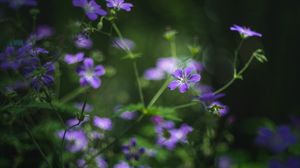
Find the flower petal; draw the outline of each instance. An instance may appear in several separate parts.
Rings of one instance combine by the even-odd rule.
[[[176,80],[175,80],[171,82],[170,83],[168,86],[168,87],[170,90],[174,90],[178,87],[180,86],[180,81]]]
[[[185,83],[181,83],[183,84],[179,85],[179,92],[182,93],[186,92],[188,90],[189,86],[189,85]]]
[[[99,65],[95,67],[95,72],[93,73],[97,76],[101,76],[105,74],[105,68],[101,65]]]
[[[201,77],[199,74],[195,74],[191,75],[188,79],[188,82],[195,83],[200,81]]]
[[[94,64],[94,62],[92,58],[86,58],[84,61],[84,66],[89,69],[93,68]]]

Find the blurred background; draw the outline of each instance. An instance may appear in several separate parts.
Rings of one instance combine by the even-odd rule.
[[[290,116],[300,116],[298,108],[299,102],[300,70],[299,65],[300,23],[300,11],[299,2],[295,0],[280,1],[276,0],[228,0],[224,1],[214,0],[136,0],[131,2],[135,5],[131,13],[122,12],[119,16],[117,23],[126,38],[130,38],[136,43],[138,52],[142,53],[143,58],[138,61],[139,71],[141,75],[146,69],[154,66],[157,58],[170,56],[168,43],[161,37],[168,28],[178,31],[177,41],[178,55],[184,55],[188,53],[187,44],[199,44],[201,48],[201,55],[195,58],[204,64],[207,73],[208,83],[217,89],[231,79],[233,53],[239,42],[240,38],[238,34],[228,29],[234,24],[243,25],[263,34],[262,38],[252,38],[245,41],[240,51],[241,57],[240,63],[245,63],[255,48],[263,48],[269,61],[263,65],[255,61],[244,75],[244,79],[236,81],[230,88],[225,91],[226,97],[221,100],[230,107],[230,115],[236,118],[231,130],[235,139],[229,150],[240,151],[246,151],[248,157],[254,162],[260,159],[257,153],[260,149],[253,143],[258,129],[267,119],[277,125],[290,123]],[[101,94],[105,99],[92,99],[90,103],[95,104],[96,108],[100,106],[103,113],[109,114],[116,104],[125,104],[129,102],[138,102],[139,98],[134,81],[131,65],[125,60],[121,60],[117,57],[111,57],[111,53],[116,54],[109,45],[114,36],[109,36],[100,33],[90,36],[95,43],[93,47],[103,54],[103,64],[114,66],[116,73],[115,78],[103,80],[103,88],[96,91],[94,95]],[[53,1],[39,1],[39,8],[41,12],[37,19],[37,24],[46,24],[54,28],[57,36],[64,38],[57,47],[62,46],[67,51],[72,51],[70,44],[70,39],[64,39],[65,34],[72,35],[73,28],[68,29],[69,26],[84,18],[82,11],[73,7],[71,1],[51,0]],[[167,93],[168,96],[163,96],[157,104],[175,105],[181,104],[181,99],[172,100],[172,97],[179,94]],[[0,28],[4,35],[0,39],[1,47],[9,37],[24,38],[22,34],[15,34],[7,27]],[[26,9],[21,8],[18,15],[24,22],[25,29],[31,29],[31,19]],[[149,102],[156,90],[162,83],[158,82],[145,89],[146,102]],[[15,11],[6,9],[2,4],[0,14],[2,16],[15,16]],[[60,98],[78,86],[61,86]],[[66,73],[62,78],[62,85],[72,78]],[[196,113],[191,113],[192,116],[184,116],[191,121],[193,117],[202,117]],[[104,25],[104,31],[112,32],[110,25]],[[111,90],[115,91],[118,95],[111,94]],[[104,2],[98,2],[104,6]]]

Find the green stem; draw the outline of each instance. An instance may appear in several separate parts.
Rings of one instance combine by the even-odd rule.
[[[81,87],[77,89],[67,95],[62,98],[60,102],[63,103],[64,103],[68,102],[87,90],[89,87]]]
[[[133,61],[133,67],[135,75],[135,77],[137,82],[138,90],[140,98],[140,100],[145,107],[143,92],[142,91],[141,83],[139,77],[138,69],[137,66],[136,61]],[[120,39],[123,40],[123,37],[121,32],[117,26],[114,22],[110,23],[112,24],[113,28],[117,34]],[[130,49],[128,48],[125,49],[126,53],[130,56],[133,60],[134,56]]]
[[[170,40],[170,45],[171,53],[172,57],[177,57],[176,47],[176,43],[174,38],[171,42]]]
[[[144,106],[145,106],[144,97],[142,90],[141,84],[139,78],[139,73],[138,73],[136,61],[133,61],[133,65],[135,74],[135,77],[137,82],[138,88],[140,99],[143,105]]]
[[[244,66],[238,73],[234,74],[233,78],[225,85],[221,88],[214,92],[214,94],[217,94],[224,91],[225,90],[234,83],[235,80],[240,78],[241,75],[242,77],[242,75],[248,68],[253,60],[255,56],[252,53],[252,55],[245,65]]]
[[[190,102],[192,103],[182,104],[184,105],[179,105],[174,107],[175,110],[184,108],[193,106],[199,104],[198,102]]]
[[[244,41],[244,39],[242,39],[239,44],[237,48],[234,53],[234,59],[233,63],[234,69],[234,74],[238,73],[237,72],[237,61],[239,52]]]
[[[167,87],[170,81],[170,78],[168,78],[158,91],[151,100],[148,106],[147,107],[147,108],[151,108],[161,95]]]
[[[32,134],[30,130],[25,123],[24,121],[24,125],[26,130],[28,134],[31,138],[33,142],[37,148],[39,152],[42,156],[46,162],[49,167],[53,167],[52,166],[48,160],[45,153],[43,152],[40,146],[35,139]]]

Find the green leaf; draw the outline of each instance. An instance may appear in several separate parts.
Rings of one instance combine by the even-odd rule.
[[[253,54],[254,57],[261,63],[267,62],[268,60],[264,54],[263,50],[261,49],[257,49]]]

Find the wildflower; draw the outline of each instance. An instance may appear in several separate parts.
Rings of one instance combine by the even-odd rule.
[[[108,118],[101,118],[97,116],[95,116],[93,120],[93,124],[97,127],[104,130],[111,130],[112,128],[112,124],[110,119]]]
[[[105,70],[103,66],[102,65],[98,65],[94,67],[94,63],[93,59],[89,58],[85,58],[87,59],[84,59],[83,64],[78,70],[78,73],[80,77],[80,84],[83,86],[90,85],[94,88],[96,89],[100,87],[101,85],[101,79],[100,81],[99,77],[105,74]]]
[[[37,6],[37,1],[35,0],[1,0],[0,3],[9,3],[9,6],[14,9],[17,9],[23,6]]]
[[[132,40],[124,38],[120,39],[122,38],[115,38],[113,42],[113,47],[124,50],[129,50],[129,51],[134,49],[135,48],[135,44]]]
[[[151,69],[147,69],[144,74],[145,79],[150,80],[162,80],[165,76],[164,70],[163,72],[161,69],[155,68],[149,68]]]
[[[157,68],[169,74],[173,73],[178,67],[179,61],[178,59],[171,57],[168,57],[164,58],[159,58],[156,65]]]
[[[52,62],[48,62],[43,65],[44,66],[38,67],[34,67],[32,68],[32,72],[25,76],[32,78],[31,79],[31,85],[34,89],[38,91],[43,87],[49,87],[54,84],[54,79],[53,75],[55,68],[54,64]]]
[[[84,9],[86,15],[89,19],[93,21],[97,19],[99,15],[100,16],[104,16],[108,13],[106,11],[101,8],[101,6],[96,3],[95,0],[73,0],[73,6],[78,7],[80,7]]]
[[[136,139],[135,138],[131,138],[129,143],[128,145],[124,145],[122,146],[122,150],[125,155],[125,158],[128,160],[134,159],[135,160],[139,160],[140,156],[145,153],[145,148],[139,148],[137,145]]]
[[[220,116],[223,116],[227,114],[229,110],[228,106],[226,106],[221,103],[217,101],[213,102],[208,106],[210,107],[208,107],[211,112]]]
[[[239,32],[242,38],[246,38],[254,36],[261,37],[262,37],[262,34],[256,32],[251,30],[250,28],[240,26],[236,25],[232,25],[234,26],[230,27],[230,30]]]
[[[120,116],[122,119],[127,120],[133,120],[135,117],[136,119],[137,113],[138,112],[130,111],[127,111],[123,112]]]
[[[182,93],[186,92],[189,88],[192,83],[196,83],[196,82],[200,81],[201,77],[199,74],[192,74],[193,69],[189,67],[188,68],[182,69],[178,69],[171,75],[176,79],[169,84],[168,86],[170,90],[174,90],[178,87],[179,88],[179,92]]]
[[[257,144],[265,146],[272,150],[272,151],[277,153],[280,152],[284,151],[285,149],[294,144],[298,141],[297,140],[295,136],[291,131],[289,127],[285,126],[279,126],[276,131],[270,130],[272,129],[266,128],[264,127],[259,129],[259,134],[257,138],[256,137],[256,142]]]
[[[131,166],[126,162],[124,161],[119,162],[118,164],[114,165],[114,167],[112,168],[131,168]]]
[[[223,155],[225,156],[222,156],[218,157],[217,162],[218,168],[231,168],[233,166],[233,162],[231,158],[227,156]]]
[[[83,130],[71,130],[66,133],[65,138],[67,142],[67,149],[71,152],[73,153],[81,151],[87,148],[88,144],[88,140]],[[59,131],[58,133],[58,137],[61,138],[63,138],[64,131]]]
[[[76,47],[79,48],[90,49],[92,47],[93,43],[93,42],[88,36],[83,34],[80,34],[76,36],[75,43]]]
[[[99,156],[98,155],[95,159],[96,166],[100,168],[107,168],[108,166],[107,162],[102,158],[104,157]]]
[[[48,26],[44,25],[40,25],[42,26],[38,26],[35,32],[31,34],[27,40],[27,43],[33,44],[37,41],[50,37],[54,34],[54,32],[52,28]]]
[[[203,94],[202,94],[198,97],[200,101],[204,101],[202,102],[209,104],[215,101],[220,98],[224,97],[226,95],[222,93],[218,94],[216,94],[212,92],[208,92]]]
[[[6,47],[5,51],[1,53],[0,54],[0,67],[5,70],[11,69],[13,70],[17,70],[22,64],[25,59],[24,59],[27,55],[31,49],[31,46],[27,45],[25,45],[18,48],[17,48],[10,46]]]
[[[155,128],[157,135],[157,144],[158,144],[165,147],[169,150],[171,150],[175,148],[177,143],[181,142],[182,143],[186,143],[187,141],[187,135],[193,130],[192,127],[191,127],[186,124],[182,124],[180,128],[176,129],[174,123],[171,121],[162,121],[157,124]]]
[[[84,53],[82,52],[80,52],[73,55],[71,54],[66,54],[64,58],[64,61],[68,64],[73,64],[83,61],[84,57]]]
[[[124,0],[106,0],[107,4],[107,7],[116,9],[117,10],[121,10],[121,9],[126,11],[128,12],[132,10],[130,9],[134,6],[130,3],[125,3]]]
[[[84,103],[82,102],[78,102],[74,104],[74,107],[79,110],[81,111],[83,107]],[[89,112],[93,111],[93,106],[87,103],[85,105],[85,109],[84,110],[85,112]]]

